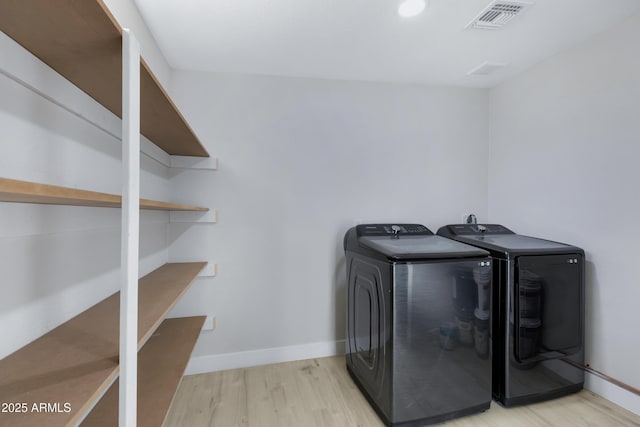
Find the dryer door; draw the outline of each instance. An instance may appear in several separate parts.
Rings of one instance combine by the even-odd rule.
[[[514,298],[514,322],[515,356],[518,361],[541,360],[562,357],[575,353],[582,348],[583,338],[584,274],[584,260],[581,254],[564,254],[560,255],[522,256],[516,259],[516,278]]]

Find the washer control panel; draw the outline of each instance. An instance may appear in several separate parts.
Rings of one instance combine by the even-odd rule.
[[[421,235],[434,235],[426,226],[419,224],[364,224],[357,226],[357,230],[358,236],[398,236]]]

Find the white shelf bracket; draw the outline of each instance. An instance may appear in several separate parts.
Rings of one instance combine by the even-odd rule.
[[[206,267],[200,272],[199,277],[213,277],[217,276],[218,267],[216,263],[212,262],[208,262]]]
[[[119,360],[120,366],[119,389],[119,427],[135,427],[137,419],[137,369],[138,313],[138,280],[139,224],[140,162],[140,49],[138,41],[130,30],[123,28],[122,63],[122,158],[123,172],[121,242],[121,286],[120,309],[120,341]]]
[[[218,170],[218,158],[212,157],[208,158],[198,157],[186,156],[170,155],[170,168],[187,169],[210,170]]]
[[[181,211],[170,211],[170,223],[217,223],[217,209],[210,209],[209,211],[203,212]]]

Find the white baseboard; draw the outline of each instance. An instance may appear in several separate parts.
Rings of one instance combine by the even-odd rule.
[[[640,416],[640,396],[635,394],[605,380],[593,374],[586,372],[585,375],[585,388],[622,407]]]
[[[249,367],[270,364],[322,357],[326,357],[344,354],[345,344],[345,340],[333,342],[321,342],[299,345],[223,354],[206,356],[194,357],[190,360],[186,370],[185,375],[190,375],[216,371]]]

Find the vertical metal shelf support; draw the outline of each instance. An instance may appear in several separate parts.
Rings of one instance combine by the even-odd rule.
[[[130,29],[122,29],[123,45],[122,50],[122,157],[123,175],[121,241],[121,287],[120,310],[120,339],[119,362],[120,366],[119,389],[119,427],[135,427],[137,420],[137,377],[138,289],[139,219],[140,167],[140,46]]]

